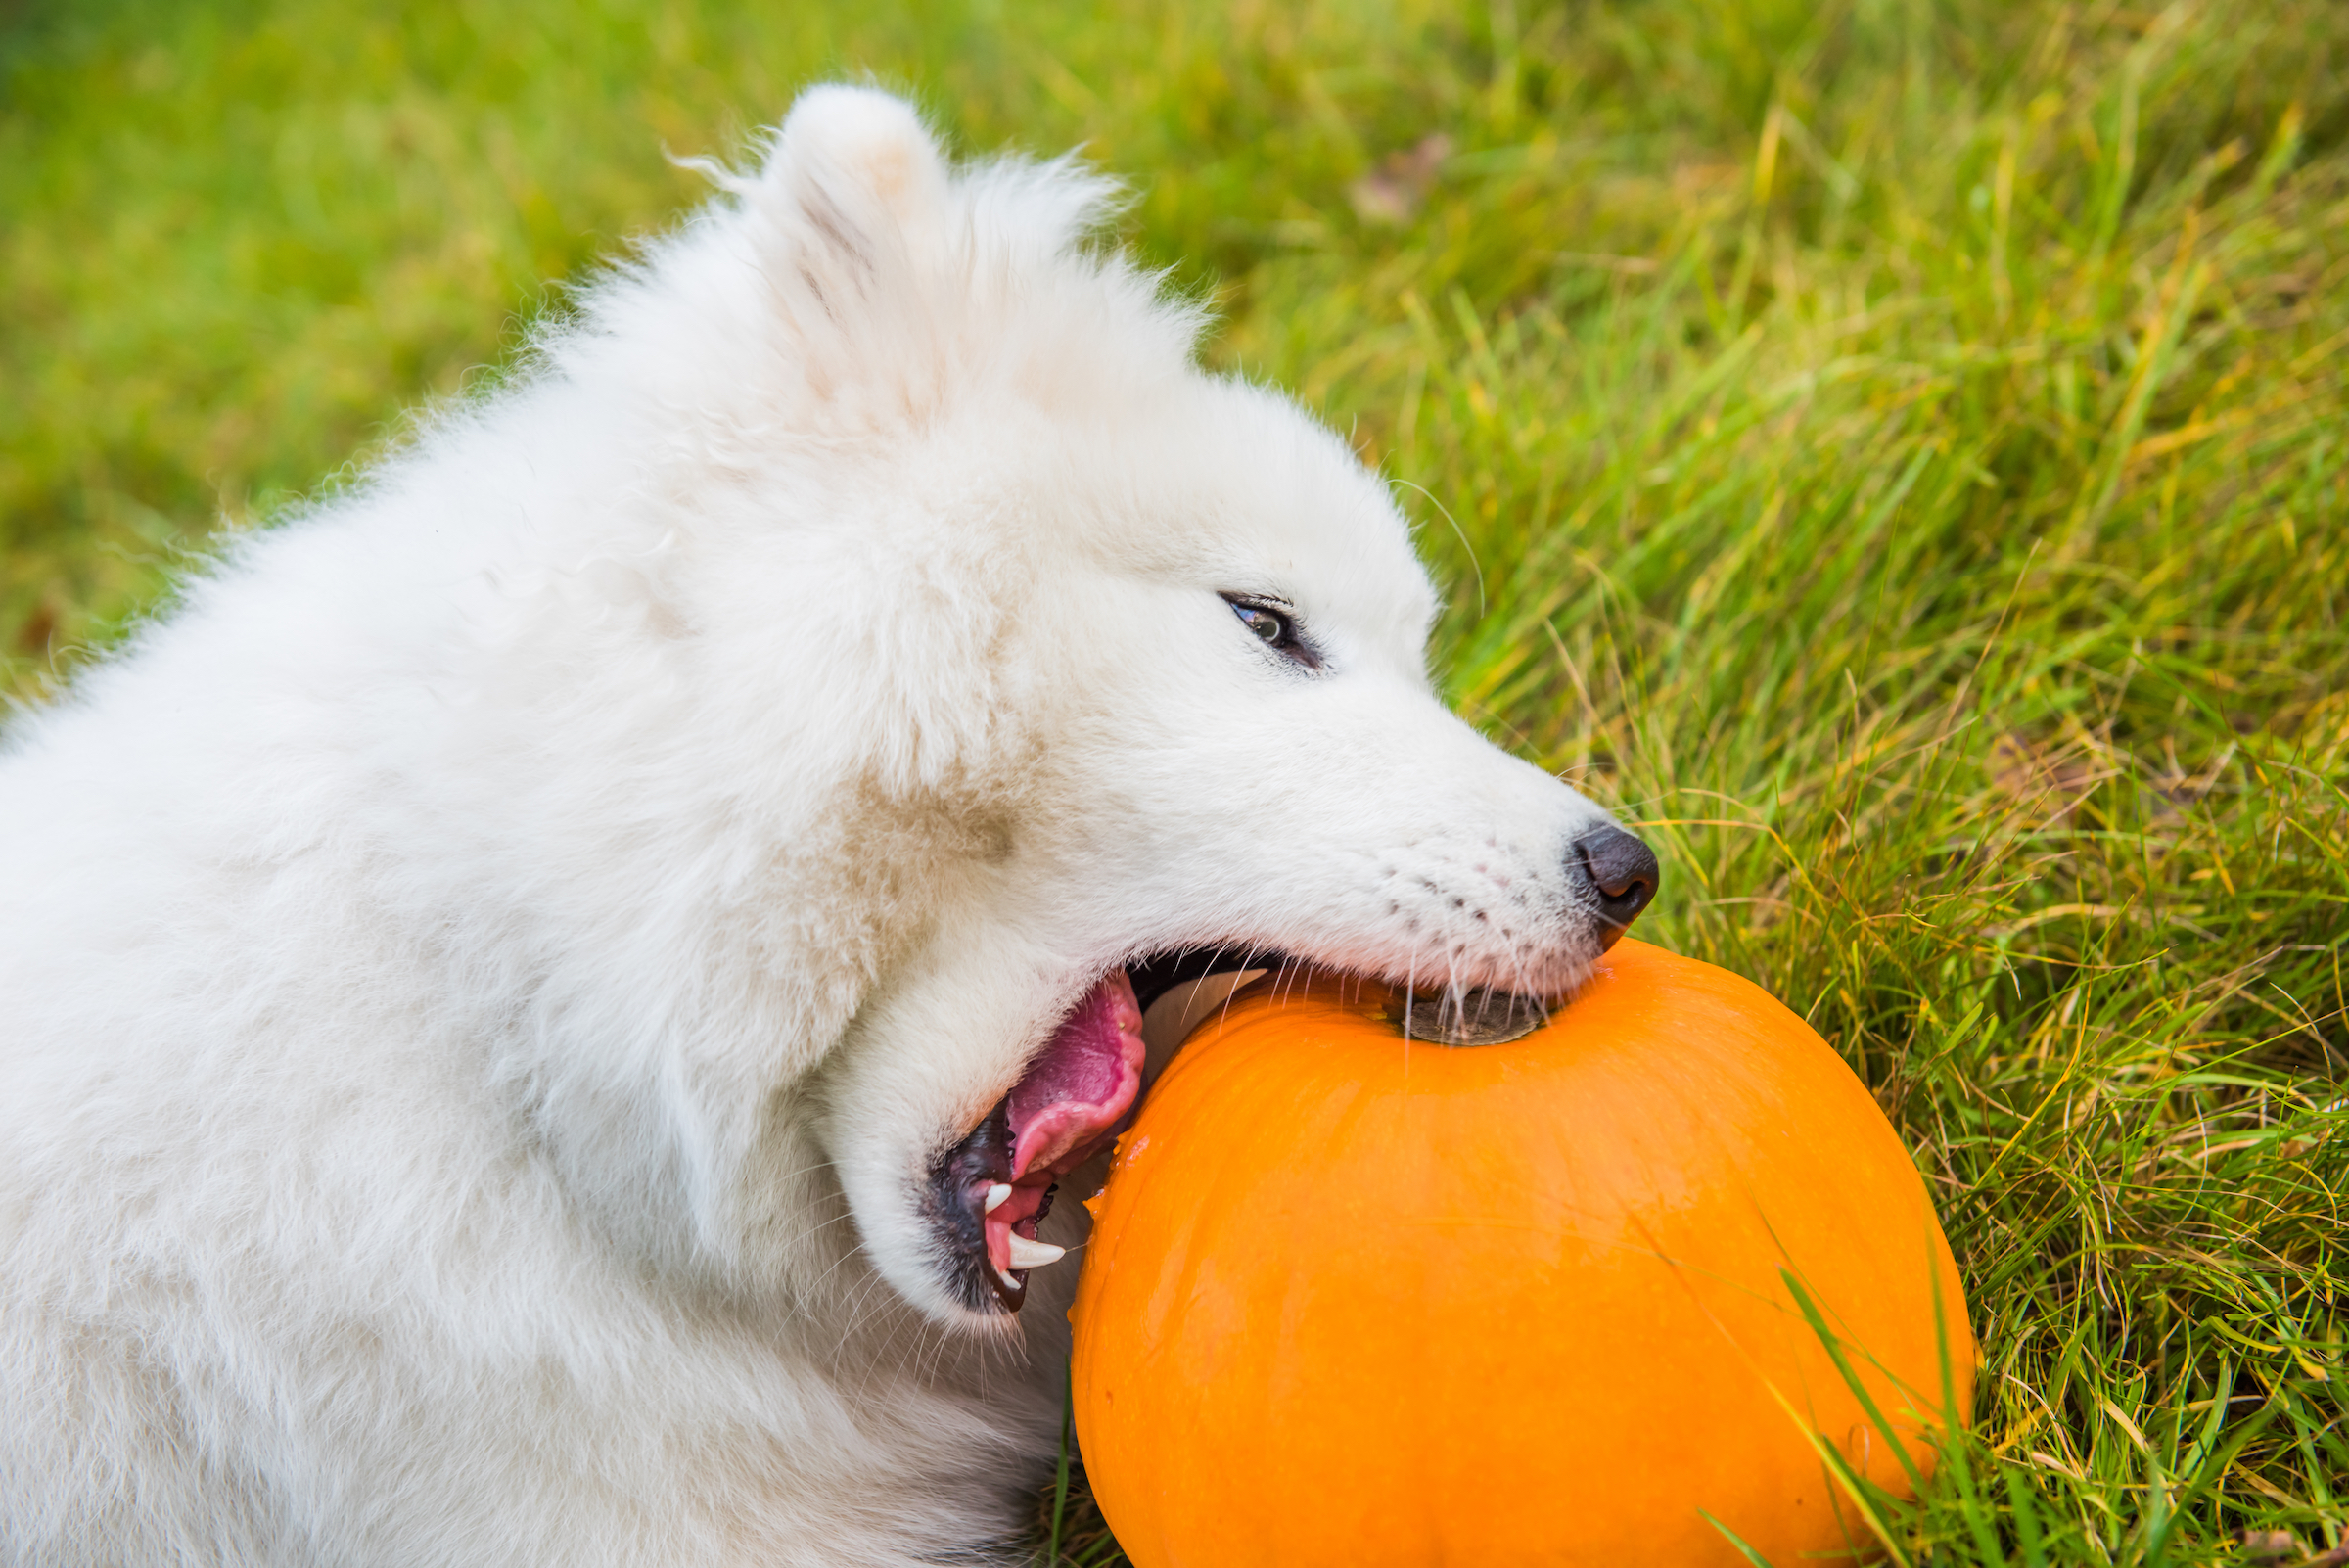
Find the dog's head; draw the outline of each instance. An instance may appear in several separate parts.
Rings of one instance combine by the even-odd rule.
[[[728,410],[698,422],[693,468],[735,476],[709,511],[738,513],[726,545],[679,568],[686,622],[718,647],[736,724],[787,756],[806,834],[840,851],[828,880],[788,888],[794,931],[857,948],[840,964],[844,1016],[788,1094],[845,1195],[864,1253],[894,1289],[940,1320],[999,1325],[1022,1304],[1049,1184],[1097,1151],[1132,1107],[1144,1068],[1140,1011],[1160,990],[1208,969],[1305,961],[1383,977],[1424,993],[1568,992],[1654,893],[1654,858],[1577,792],[1489,744],[1437,701],[1422,653],[1436,602],[1388,489],[1340,441],[1278,393],[1194,366],[1197,312],[1127,263],[1084,247],[1111,191],[1069,162],[948,167],[911,111],[880,93],[832,87],[808,94],[701,241],[688,236],[641,286],[734,298],[692,362],[727,367]],[[706,394],[645,356],[643,396],[672,410]]]

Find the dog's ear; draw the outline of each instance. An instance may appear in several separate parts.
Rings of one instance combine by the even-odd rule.
[[[1195,306],[1160,300],[1159,280],[1121,260],[1086,254],[1084,240],[1118,202],[1119,187],[1069,156],[1040,162],[1005,157],[955,167],[908,103],[875,89],[834,85],[805,91],[775,134],[755,177],[719,176],[733,196],[768,309],[789,343],[788,359],[833,431],[893,426],[934,409],[955,380],[981,366],[1001,375],[1007,362],[1052,367],[1029,380],[1028,394],[1092,395],[1080,370],[1098,362],[1114,380],[1131,383],[1137,364],[1182,367],[1199,322]],[[1118,362],[1102,358],[1101,343],[1127,344],[1132,352]]]
[[[758,175],[733,186],[753,232],[760,269],[810,392],[838,414],[883,419],[920,408],[937,392],[939,342],[951,296],[937,286],[948,272],[959,203],[956,179],[916,111],[903,101],[874,89],[835,85],[806,90],[780,126]],[[883,393],[879,398],[858,395],[852,388]]]
[[[908,103],[876,89],[829,84],[805,91],[780,126],[753,190],[744,194],[785,231],[819,283],[866,277],[930,237],[948,203],[949,175],[935,139]]]

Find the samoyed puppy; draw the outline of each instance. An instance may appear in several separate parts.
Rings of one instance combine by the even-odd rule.
[[[0,818],[0,1562],[50,1565],[879,1565],[1013,1561],[1057,1438],[1081,1206],[1049,1197],[1093,1173],[1150,1067],[1143,1012],[1282,956],[1379,975],[1447,996],[1564,992],[1655,891],[1655,859],[1583,797],[1485,742],[1432,695],[1421,649],[1435,602],[1387,487],[1288,399],[1193,363],[1198,309],[1089,241],[1113,190],[1072,161],[951,164],[904,103],[831,86],[803,96],[754,172],[595,289],[513,386],[454,408],[341,496],[231,543],[166,615],[7,731]]]

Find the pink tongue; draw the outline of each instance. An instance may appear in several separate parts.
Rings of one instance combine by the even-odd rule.
[[[1127,975],[1118,969],[1098,983],[1056,1029],[1044,1050],[1009,1093],[1008,1119],[1015,1141],[1012,1179],[1018,1183],[1032,1172],[1060,1174],[1076,1165],[1129,1109],[1138,1091],[1144,1053],[1139,1007]]]

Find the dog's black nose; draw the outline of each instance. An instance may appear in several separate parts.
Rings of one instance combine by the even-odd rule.
[[[1595,894],[1602,921],[1601,945],[1611,947],[1654,898],[1659,882],[1659,866],[1656,856],[1637,837],[1610,824],[1586,835],[1572,846],[1571,853]]]

